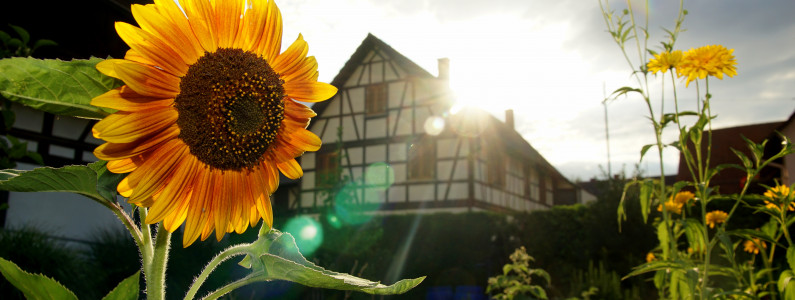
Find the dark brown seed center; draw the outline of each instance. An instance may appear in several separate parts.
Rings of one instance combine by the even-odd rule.
[[[175,99],[175,106],[178,112],[177,123],[180,129],[179,137],[188,145],[191,153],[210,167],[222,170],[235,170],[250,169],[257,165],[277,136],[284,114],[284,96],[283,81],[264,59],[255,54],[238,49],[224,49],[211,53],[205,53],[197,62],[190,66],[180,83],[180,93]]]

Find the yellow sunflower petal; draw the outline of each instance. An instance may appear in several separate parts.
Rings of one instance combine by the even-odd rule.
[[[125,159],[108,161],[107,166],[108,170],[114,173],[128,173],[134,171],[138,166],[132,158],[127,158]]]
[[[326,100],[334,96],[337,92],[337,88],[330,84],[319,82],[285,82],[284,87],[286,92],[289,97],[298,101],[307,102],[318,102]]]
[[[125,197],[129,198],[131,195],[133,191],[132,186],[131,188],[129,184],[129,180],[126,176],[125,178],[121,180],[119,184],[117,186],[117,192],[124,197]]]
[[[290,135],[289,143],[305,151],[318,151],[321,145],[321,141],[319,137],[310,131],[303,129],[299,129],[299,130]]]
[[[179,78],[158,69],[132,61],[116,59],[108,59],[97,64],[97,69],[106,75],[120,79],[130,88],[140,95],[148,96],[156,98],[174,98],[179,92]]]
[[[94,155],[103,160],[112,160],[125,159],[143,154],[148,151],[168,141],[178,137],[179,131],[178,127],[175,123],[173,125],[152,136],[129,143],[106,143],[99,146],[94,150]]]
[[[193,243],[200,235],[209,214],[209,209],[207,209],[207,204],[209,201],[211,191],[214,187],[210,181],[212,177],[206,172],[198,172],[196,180],[197,185],[194,188],[190,200],[191,205],[189,205],[185,224],[185,230],[183,236],[183,247],[186,247]]]
[[[127,23],[121,22],[116,22],[116,30],[120,37],[134,50],[142,56],[147,58],[154,62],[155,66],[159,67],[171,74],[178,77],[184,76],[188,68],[188,63],[175,51],[158,38],[137,27]]]
[[[204,52],[195,36],[190,28],[189,22],[174,0],[155,0],[155,5],[132,5],[132,12],[135,19],[142,29],[154,35],[161,37],[161,39],[182,56],[185,63],[191,64],[195,62]]]
[[[291,179],[297,179],[303,176],[303,171],[302,169],[295,159],[291,159],[284,162],[278,163],[277,166],[282,173],[287,177]]]
[[[189,22],[191,28],[195,36],[204,50],[208,52],[214,52],[218,47],[217,38],[218,32],[215,23],[215,18],[213,12],[212,4],[208,1],[202,1],[180,0],[180,5],[184,10]]]
[[[273,61],[271,65],[276,72],[282,74],[287,70],[289,70],[301,63],[301,62],[306,56],[308,52],[308,43],[304,40],[302,35],[299,34],[298,38],[282,53],[277,56]]]
[[[127,176],[129,181],[129,185],[133,188],[133,192],[128,201],[132,203],[139,202],[149,197],[162,188],[162,183],[168,180],[178,164],[182,160],[187,148],[187,147],[178,140],[173,140],[166,143],[151,154],[141,166]]]
[[[281,13],[273,0],[255,0],[252,6],[256,7],[252,21],[255,26],[262,27],[262,31],[252,30],[247,32],[253,44],[251,48],[255,53],[259,54],[269,62],[273,62],[276,58],[281,50],[282,35],[283,29]]]
[[[91,105],[119,110],[126,111],[139,111],[154,108],[171,106],[173,103],[173,99],[157,99],[140,95],[136,93],[128,87],[124,86],[123,87],[111,90],[101,95],[96,97],[91,100]]]
[[[216,237],[219,242],[222,239],[227,228],[228,228],[231,212],[231,206],[230,199],[234,191],[234,185],[235,183],[230,171],[217,176],[222,178],[222,183],[217,200],[221,200],[213,203],[214,207],[213,212],[214,212]]]
[[[188,201],[189,199],[184,191],[188,191],[195,177],[195,172],[197,165],[197,160],[191,155],[186,155],[177,165],[160,195],[156,198],[154,204],[150,209],[146,221],[149,224],[153,224],[162,220],[175,211],[184,201]]]
[[[212,2],[213,6],[217,33],[218,48],[230,48],[236,46],[236,41],[239,35],[239,30],[245,7],[245,1],[235,0],[230,0],[226,1],[216,1]]]
[[[317,114],[310,108],[306,106],[291,99],[285,99],[285,114],[288,116],[299,119],[308,119],[316,116]]]
[[[96,123],[92,130],[94,137],[100,139],[114,143],[128,143],[133,142],[142,137],[157,133],[175,123],[177,118],[177,111],[172,107],[136,112],[119,112],[111,115]]]

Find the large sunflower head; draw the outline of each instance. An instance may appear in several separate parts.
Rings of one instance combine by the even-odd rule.
[[[113,172],[130,174],[118,184],[118,191],[132,203],[150,208],[146,222],[151,224],[163,221],[166,229],[172,231],[185,223],[183,245],[188,246],[200,237],[203,241],[214,231],[219,240],[228,232],[242,232],[262,219],[270,227],[273,219],[269,197],[278,186],[279,172],[291,179],[304,175],[295,158],[306,151],[317,151],[322,143],[318,137],[305,129],[315,112],[296,101],[315,102],[326,100],[336,93],[336,87],[318,81],[317,63],[314,57],[307,56],[308,46],[301,36],[281,54],[282,19],[273,0],[181,0],[178,5],[172,0],[155,0],[154,5],[132,5],[132,14],[140,27],[124,23],[116,23],[117,34],[131,47],[124,59],[109,59],[96,66],[104,74],[123,80],[125,85],[93,99],[91,104],[119,110],[94,125],[93,136],[107,141],[93,152],[97,157],[108,161],[108,169]]]

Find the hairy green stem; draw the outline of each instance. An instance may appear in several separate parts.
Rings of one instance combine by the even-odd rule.
[[[186,294],[184,298],[186,300],[194,299],[199,289],[213,271],[224,261],[232,257],[249,253],[249,248],[251,244],[239,244],[226,249],[215,256],[202,271],[195,280]]]
[[[165,299],[165,275],[170,247],[170,243],[171,233],[166,230],[162,222],[159,221],[156,236],[152,260],[152,265],[150,269],[151,274],[149,277],[150,281],[147,281],[147,299],[153,299],[160,300]]]
[[[217,299],[222,296],[236,289],[252,283],[258,282],[259,281],[255,278],[260,275],[259,272],[255,272],[245,277],[230,283],[212,292],[202,299],[209,300]]]
[[[143,207],[138,207],[139,218],[140,218],[142,236],[143,246],[140,250],[141,252],[143,271],[145,276],[145,280],[147,284],[152,281],[151,274],[152,261],[154,253],[154,249],[150,226],[147,224],[145,222],[148,213],[147,208]]]

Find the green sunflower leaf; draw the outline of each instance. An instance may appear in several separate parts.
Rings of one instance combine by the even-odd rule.
[[[40,274],[31,274],[20,269],[17,265],[10,261],[0,258],[0,272],[7,280],[24,294],[27,299],[77,299],[74,293],[53,279]]]
[[[96,70],[95,65],[103,59],[97,58],[92,58],[88,60],[79,60],[65,61],[15,57],[0,60],[0,94],[12,101],[26,105],[36,109],[55,114],[82,118],[101,119],[114,111],[90,105],[91,99],[123,84],[122,82],[114,78],[106,76]]]
[[[404,279],[390,285],[386,285],[360,278],[347,274],[330,271],[322,268],[310,262],[300,253],[293,237],[288,233],[283,233],[273,229],[264,237],[272,242],[265,252],[258,257],[261,264],[253,264],[252,272],[247,278],[254,281],[283,280],[290,281],[311,287],[344,290],[358,291],[370,294],[383,295],[402,294],[420,284],[426,278]],[[250,263],[250,258],[243,261]]]
[[[68,192],[80,194],[101,202],[115,201],[116,193],[116,185],[126,174],[112,174],[107,170],[105,160],[85,165],[75,165],[58,168],[43,167],[28,171],[12,170],[0,170],[0,190],[16,192]]]
[[[138,299],[139,293],[139,286],[140,270],[131,276],[125,279],[109,293],[101,300],[133,300]]]

